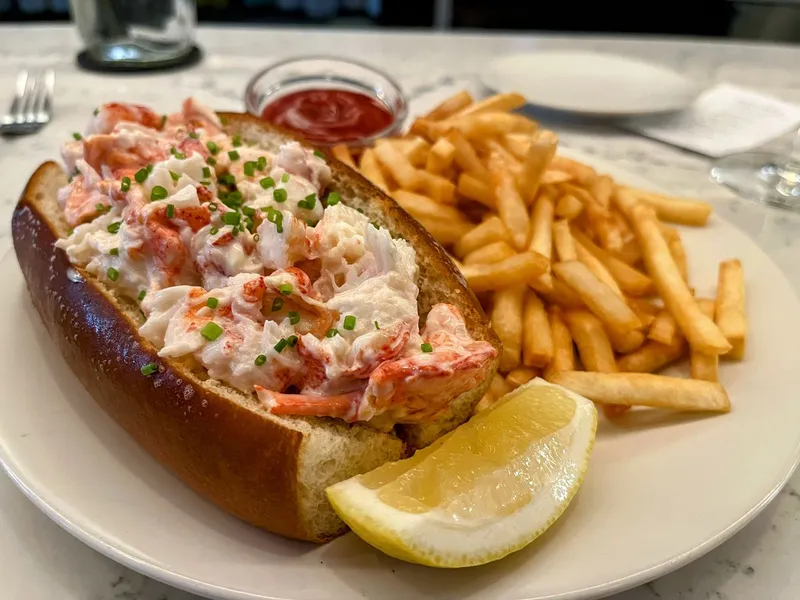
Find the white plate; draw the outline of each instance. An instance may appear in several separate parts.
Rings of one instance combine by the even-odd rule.
[[[692,277],[699,294],[712,293],[718,260],[740,256],[747,276],[749,313],[752,329],[745,363],[722,365],[722,377],[732,397],[733,411],[728,415],[702,418],[652,413],[635,426],[601,426],[588,477],[569,510],[549,532],[528,548],[492,565],[453,572],[408,565],[383,555],[350,534],[323,547],[289,541],[244,525],[202,500],[148,456],[95,405],[53,349],[46,333],[34,312],[13,254],[0,265],[0,280],[4,281],[4,310],[0,312],[0,380],[5,385],[0,398],[0,459],[22,490],[56,522],[99,551],[143,573],[173,585],[216,598],[349,599],[369,597],[391,600],[421,597],[448,599],[594,598],[639,584],[675,569],[715,547],[751,520],[786,482],[800,457],[800,382],[796,358],[800,355],[800,304],[782,273],[743,233],[714,217],[706,230],[684,230]],[[619,180],[643,187],[648,183],[582,156]]]
[[[614,55],[589,52],[544,51],[509,55],[496,59],[487,65],[481,76],[482,83],[496,92],[520,92],[530,104],[550,109],[579,113],[589,116],[630,116],[680,110],[690,105],[700,92],[700,85],[670,69],[654,64]]]

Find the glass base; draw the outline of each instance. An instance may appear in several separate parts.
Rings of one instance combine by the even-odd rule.
[[[149,46],[145,48],[138,44],[128,43],[118,43],[114,44],[97,44],[79,53],[77,59],[78,65],[88,70],[99,71],[139,71],[155,69],[166,69],[189,66],[198,62],[203,57],[200,49],[194,45],[177,47],[173,46],[160,48]]]
[[[746,153],[726,157],[717,161],[711,170],[711,177],[719,183],[726,186],[742,197],[750,201],[786,210],[800,212],[800,171],[787,165],[785,156],[766,153]]]

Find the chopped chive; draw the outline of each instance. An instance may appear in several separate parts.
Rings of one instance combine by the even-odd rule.
[[[234,161],[239,160],[240,156],[238,152],[239,151],[233,150],[228,152],[229,160]]]
[[[284,304],[284,301],[282,297],[275,297],[272,302],[271,309],[272,312],[276,312],[281,310]]]
[[[177,159],[182,160],[186,158],[186,156],[184,153],[180,152],[174,147],[170,148],[170,153]]]
[[[177,182],[180,178],[181,176],[180,174],[170,170],[169,172],[171,177],[173,181]]]
[[[421,343],[421,349],[423,353],[429,353],[433,352],[433,348],[430,343]]]
[[[174,205],[170,204],[168,204],[166,210],[166,214],[167,218],[171,219],[174,218],[175,214],[175,209]]]
[[[208,207],[209,211],[213,212],[217,210],[217,205],[215,202],[211,202]]]
[[[300,316],[298,311],[291,311],[288,313],[289,321],[290,319],[290,324],[294,325],[298,323],[300,320]]]
[[[204,186],[208,186],[211,185],[211,181],[209,180],[202,180],[201,179],[200,184]]]
[[[293,287],[292,284],[286,283],[279,285],[279,287],[280,293],[284,295],[291,295],[293,291]]]
[[[160,127],[160,129],[163,129],[166,123],[167,119],[167,115],[165,113],[162,117]]]
[[[82,136],[80,133],[76,132],[75,131],[72,135],[75,140],[78,141],[82,140]]]
[[[217,324],[210,320],[201,330],[202,337],[209,341],[215,341],[223,332],[223,328]]]
[[[231,231],[231,233],[234,237],[238,236],[239,233],[239,229],[235,226],[234,226]]]
[[[243,214],[249,217],[253,217],[256,213],[255,209],[249,206],[242,206],[241,211]]]
[[[218,298],[214,297],[209,297],[206,302],[206,306],[213,309],[218,307],[219,302]]]
[[[262,354],[260,354],[255,358],[254,363],[257,366],[261,366],[265,364],[267,360],[266,356]]]
[[[207,164],[211,166],[215,166],[217,161],[216,160],[213,156],[207,159]]]
[[[199,139],[199,135],[198,133],[194,131],[190,131],[189,133],[188,131],[188,136],[193,139]]]
[[[254,176],[256,168],[256,163],[252,161],[248,161],[244,163],[244,174],[249,177]]]
[[[146,294],[146,290],[141,290],[138,295],[138,299],[140,302],[145,298]]]
[[[328,195],[327,200],[327,206],[331,206],[335,205],[339,203],[341,199],[340,194],[336,192],[332,192]]]
[[[110,251],[110,255],[114,256],[118,256],[119,254],[119,248],[112,248]]]
[[[378,321],[374,321],[374,325],[376,329],[376,330],[380,330],[380,327]]]
[[[142,183],[146,180],[149,174],[149,171],[145,168],[141,169],[135,173],[134,178],[136,182],[141,184]]]
[[[209,141],[208,143],[207,141],[207,147],[210,152],[214,155],[218,154],[219,150],[219,146],[214,142],[213,141]]]
[[[253,241],[257,243],[260,241],[260,235],[257,233],[256,232],[253,236]]]
[[[232,225],[236,226],[240,223],[241,217],[240,213],[234,211],[230,211],[223,214],[222,217],[223,222],[228,225]]]
[[[334,328],[331,328],[326,332],[325,337],[328,338],[332,338],[335,336],[339,334],[338,330]]]
[[[298,341],[298,336],[294,335],[292,335],[287,338],[287,340],[289,347],[295,347]]]
[[[362,208],[358,208],[356,209],[360,214],[364,214],[364,210]]]
[[[98,213],[102,213],[105,212],[107,206],[102,203],[98,203],[97,205],[96,203],[95,209]]]
[[[263,189],[268,189],[275,186],[275,182],[273,178],[271,177],[266,177],[261,179],[259,183]]]
[[[238,147],[242,146],[242,144],[241,137],[238,135],[234,135],[232,138],[232,143],[234,147]]]
[[[213,225],[209,231],[209,232],[211,235],[215,235],[219,232],[219,228]]]
[[[280,338],[282,339],[280,340],[275,344],[274,349],[277,353],[279,353],[288,345],[288,341],[284,338]]]
[[[151,191],[151,201],[162,200],[168,197],[168,191],[162,186],[154,186]]]
[[[298,202],[298,207],[303,208],[309,210],[313,210],[315,206],[316,202],[316,194],[310,194],[302,200]]]
[[[126,176],[122,178],[121,183],[121,192],[125,192],[129,191],[131,183],[131,182],[130,178]]]
[[[118,233],[119,230],[121,225],[121,221],[117,221],[112,223],[107,226],[107,231],[110,233],[114,234]]]
[[[222,183],[228,185],[234,185],[236,182],[235,177],[229,173],[219,176],[218,180]]]
[[[312,219],[306,219],[305,223],[309,226],[311,227],[315,227],[317,223],[317,222]]]
[[[154,168],[154,165],[150,163],[145,166],[146,172],[147,170],[148,175],[151,174]]]
[[[371,221],[370,224],[371,225],[377,230],[380,230],[381,228],[381,226],[377,223],[373,221]]]
[[[106,273],[108,277],[111,281],[115,281],[118,279],[119,275],[119,271],[113,267],[109,267],[111,268],[108,268]]]
[[[237,191],[234,191],[227,194],[223,201],[226,205],[232,208],[237,208],[242,205],[243,200],[241,192]]]
[[[93,112],[94,116],[97,116],[99,114],[100,110],[100,108],[98,107],[96,108],[95,108]]]
[[[266,157],[262,156],[258,158],[257,163],[257,168],[259,171],[263,171],[266,167],[267,165],[267,161]]]
[[[273,191],[273,197],[276,202],[281,203],[287,200],[288,195],[285,189],[277,189]]]
[[[211,171],[210,167],[203,167],[202,171],[203,175],[204,178],[209,179],[210,179],[211,175]]]
[[[142,366],[140,370],[143,376],[148,376],[153,374],[158,371],[158,365],[155,363],[149,363],[143,366]]]
[[[246,217],[245,221],[245,225],[246,229],[252,233],[254,232],[255,224],[254,219],[251,217]]]
[[[314,150],[313,154],[317,157],[324,160],[326,157],[326,155],[322,152],[318,150]]]
[[[281,180],[283,183],[287,183],[290,179],[290,175],[289,173],[285,173],[281,176]]]
[[[352,315],[347,315],[344,319],[343,324],[343,328],[350,331],[354,330],[356,325],[356,317]]]

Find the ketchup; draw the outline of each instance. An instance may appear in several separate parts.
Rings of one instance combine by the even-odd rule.
[[[392,124],[394,117],[388,108],[370,96],[361,93],[338,89],[310,89],[296,92],[279,97],[263,109],[262,118],[274,124],[299,134],[309,141],[331,144],[356,140],[376,134]]]

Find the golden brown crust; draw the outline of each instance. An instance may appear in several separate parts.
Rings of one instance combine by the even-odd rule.
[[[157,357],[156,349],[137,334],[138,325],[119,308],[119,301],[99,282],[71,266],[64,252],[53,245],[63,228],[43,207],[53,203],[57,189],[67,181],[58,164],[49,161],[40,166],[29,181],[12,217],[12,234],[16,253],[35,306],[55,343],[84,386],[107,413],[162,464],[172,470],[194,490],[236,516],[255,525],[289,537],[321,542],[344,531],[344,525],[327,515],[326,526],[314,527],[315,516],[301,506],[308,495],[298,483],[298,470],[314,428],[385,447],[384,460],[400,459],[404,446],[395,437],[358,425],[350,427],[320,419],[300,420],[273,417],[262,410],[237,403],[201,381],[180,362]],[[360,198],[360,207],[373,219],[416,247],[420,269],[420,314],[424,316],[435,302],[449,302],[460,309],[473,336],[500,346],[478,303],[441,247],[407,213],[358,174],[330,158],[335,181],[345,195]],[[450,415],[438,423],[404,427],[400,433],[413,447],[421,447],[466,420],[488,384],[489,380],[458,398]],[[278,134],[253,118],[229,113],[227,120]],[[141,366],[150,363],[159,364],[158,373],[148,377],[141,375]]]

